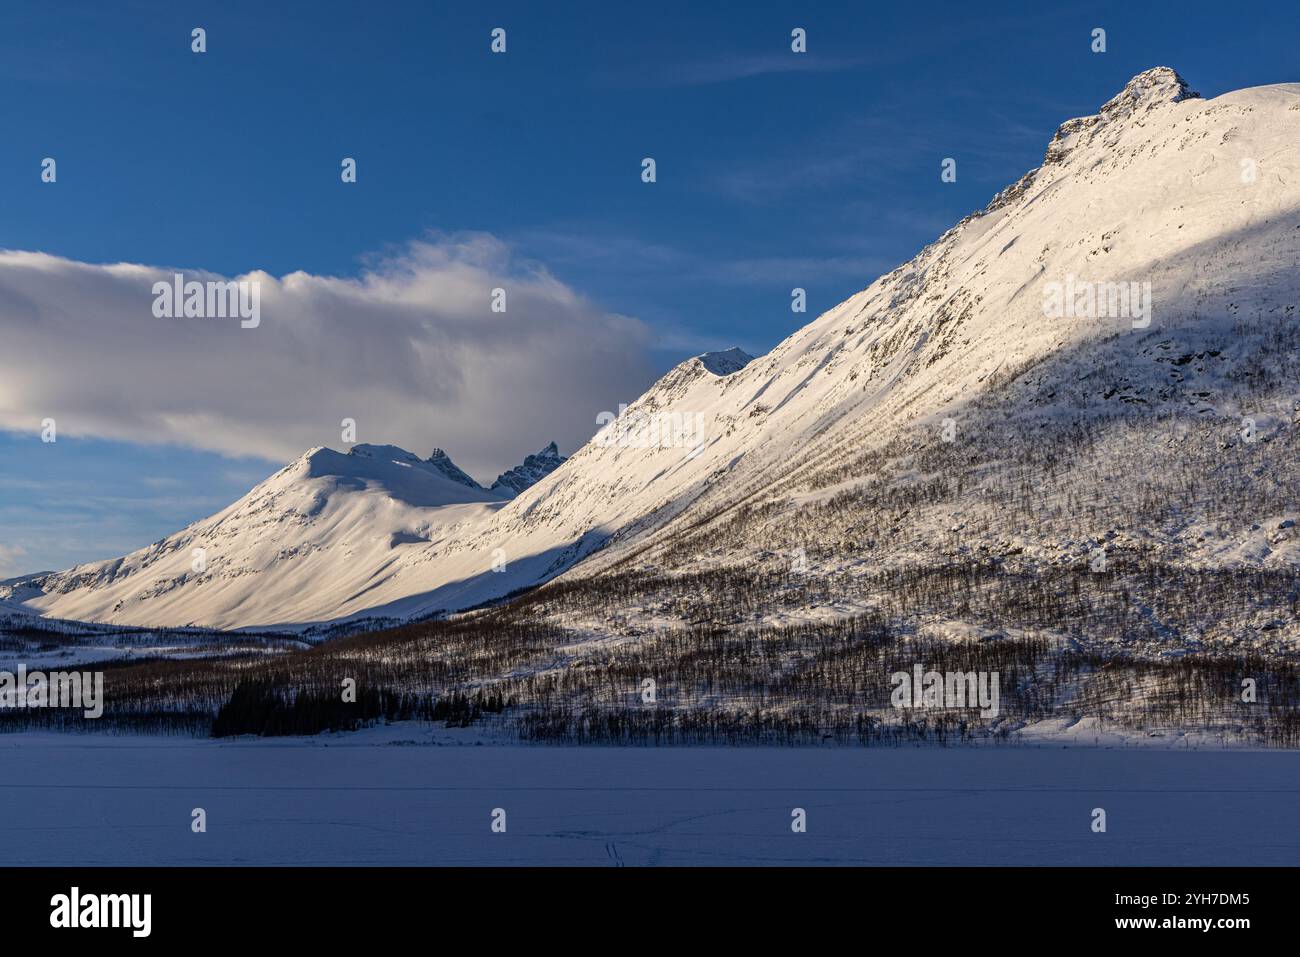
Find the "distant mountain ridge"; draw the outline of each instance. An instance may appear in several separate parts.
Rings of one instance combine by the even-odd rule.
[[[24,576],[0,584],[0,608],[94,622],[160,627],[271,628],[319,623],[347,617],[422,591],[419,573],[428,549],[462,526],[483,521],[561,461],[554,443],[508,473],[513,484],[484,489],[438,448],[426,459],[394,445],[357,444],[345,454],[321,446],[310,450],[219,513],[122,558],[84,564],[65,571]]]

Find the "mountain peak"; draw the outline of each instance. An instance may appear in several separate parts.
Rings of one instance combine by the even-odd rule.
[[[418,456],[413,453],[394,445],[361,443],[352,446],[346,454],[361,458],[375,458],[414,463],[420,462]]]
[[[331,476],[340,476],[364,480],[378,480],[386,484],[406,484],[402,474],[431,476],[438,481],[449,481],[481,494],[487,491],[455,465],[446,453],[436,448],[426,461],[414,453],[395,445],[359,443],[351,446],[345,455],[327,447],[320,447],[309,450],[298,461],[305,464],[305,469],[295,470],[293,474],[310,479]]]
[[[1199,98],[1199,94],[1192,90],[1181,76],[1170,67],[1158,66],[1138,74],[1128,81],[1121,91],[1101,108],[1100,115],[1107,119],[1123,117],[1158,106]]]
[[[474,489],[482,489],[473,479],[459,468],[443,450],[435,448],[427,460],[421,460],[418,455],[395,445],[362,443],[352,446],[348,455],[358,458],[379,459],[402,464],[427,468],[431,466],[433,470],[453,481]]]
[[[1199,99],[1199,94],[1192,90],[1181,76],[1171,68],[1160,66],[1139,73],[1127,82],[1121,91],[1104,104],[1096,115],[1071,119],[1061,125],[1048,146],[1043,166],[1053,166],[1065,163],[1079,145],[1090,143],[1099,135],[1105,135],[1127,123],[1130,119],[1137,118],[1186,100]],[[990,210],[1023,193],[1034,180],[1038,170],[1030,172],[1017,183],[997,196]]]
[[[450,457],[441,448],[434,448],[426,462],[441,472],[449,479],[474,489],[481,489],[480,485],[466,473],[453,463]]]
[[[702,366],[714,375],[725,376],[738,371],[754,359],[754,358],[736,346],[727,350],[708,352],[695,357]]]
[[[501,474],[491,487],[491,491],[513,497],[536,483],[559,467],[567,459],[559,454],[557,444],[553,441],[539,452],[526,456],[522,464]]]

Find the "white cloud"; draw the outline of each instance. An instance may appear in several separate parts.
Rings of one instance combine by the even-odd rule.
[[[0,579],[17,576],[20,572],[20,561],[26,554],[26,550],[20,545],[6,545],[0,542]]]
[[[341,447],[341,419],[357,420],[357,441],[398,444],[425,455],[436,445],[481,480],[555,439],[567,454],[595,431],[597,413],[641,392],[653,378],[645,355],[651,337],[642,322],[603,311],[535,264],[513,262],[509,248],[490,236],[478,234],[422,240],[372,265],[356,279],[293,273],[277,279],[260,271],[235,278],[261,281],[261,326],[244,330],[237,319],[158,319],[153,314],[153,283],[180,271],[198,281],[223,278],[198,271],[128,264],[93,265],[33,252],[0,251],[0,429],[39,432],[43,418],[55,418],[59,436],[92,436],[142,442],[166,442],[222,452],[289,460],[315,444]],[[492,289],[507,290],[507,312],[491,311]]]

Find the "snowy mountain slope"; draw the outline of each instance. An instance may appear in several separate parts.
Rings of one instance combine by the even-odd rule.
[[[480,488],[439,451],[426,460],[393,446],[357,445],[346,455],[323,448],[314,449],[274,475],[225,510],[159,542],[124,557],[13,582],[7,591],[27,609],[71,619],[157,626],[247,627],[318,621],[345,616],[422,589],[412,566],[420,565],[420,553],[462,524],[480,522],[503,504],[502,495]]]
[[[1254,472],[1288,476],[1272,459],[1292,446],[1286,389],[1300,393],[1294,334],[1300,283],[1300,150],[1292,133],[1300,117],[1300,84],[1271,85],[1200,101],[1173,71],[1160,67],[1137,76],[1096,115],[1063,123],[1042,163],[911,260],[807,325],[757,360],[735,350],[696,357],[677,366],[627,409],[603,414],[598,435],[558,467],[509,501],[488,492],[427,505],[361,482],[313,512],[315,496],[294,484],[293,506],[263,528],[250,496],[225,512],[133,557],[57,575],[25,604],[63,616],[157,624],[262,625],[360,614],[415,615],[470,607],[558,575],[576,579],[622,567],[682,570],[706,561],[741,566],[788,561],[788,548],[803,547],[830,567],[916,561],[979,547],[950,530],[963,522],[992,537],[1019,536],[1021,554],[1046,554],[1060,545],[1005,505],[1006,484],[1024,485],[1035,449],[1011,438],[1033,429],[1068,430],[1094,418],[1102,431],[1077,445],[1093,457],[1072,470],[1074,485],[1056,485],[1044,507],[1077,517],[1080,502],[1119,501],[1102,482],[1159,478],[1181,460],[1209,462],[1249,415],[1281,436],[1232,460],[1233,476],[1265,491]],[[1256,546],[1205,552],[1187,530],[1213,512],[1210,504],[1147,531],[1173,558],[1263,555]],[[189,549],[203,534],[233,527],[240,532],[220,576],[189,577]],[[153,585],[118,580],[166,558],[167,577]],[[987,480],[986,503],[962,500],[968,483]],[[1269,509],[1288,495],[1289,478],[1267,489]],[[1129,432],[1104,425],[1116,417],[1146,421]],[[304,574],[269,576],[274,561]],[[1187,416],[1175,430],[1160,424],[1159,416]],[[939,440],[947,419],[961,442]],[[300,524],[312,529],[306,541],[292,537]]]
[[[33,614],[32,610],[25,607],[19,603],[8,599],[0,599],[0,622],[8,620],[8,616],[24,616],[29,617]]]
[[[702,451],[691,460],[673,448],[639,452],[636,474],[654,477],[637,493],[639,516],[621,502],[606,510],[630,521],[620,539],[584,566],[584,573],[612,566],[647,545],[643,529],[689,503],[693,522],[769,500],[783,489],[816,489],[853,478],[846,465],[907,431],[922,429],[936,439],[943,416],[956,416],[996,386],[1038,365],[1041,388],[998,414],[1077,416],[1084,407],[1109,412],[1162,405],[1223,418],[1220,428],[1230,434],[1252,405],[1276,403],[1279,397],[1244,398],[1232,391],[1269,348],[1281,354],[1266,381],[1297,391],[1294,352],[1267,338],[1293,331],[1300,286],[1300,153],[1291,134],[1300,113],[1300,85],[1289,84],[1239,91],[1208,101],[1198,100],[1171,70],[1155,69],[1135,78],[1095,116],[1065,123],[1049,146],[1044,164],[921,253],[735,373],[688,390],[667,379],[636,405],[705,413],[711,426]],[[560,492],[585,506],[631,490],[599,476],[617,474],[619,452],[587,446],[563,469],[502,512],[499,523],[544,507]],[[1053,317],[1047,313],[1049,284],[1150,283],[1150,316]],[[659,537],[679,534],[688,520],[668,524]],[[579,494],[575,471],[583,465],[589,472]]]
[[[808,721],[823,738],[841,728],[899,721],[883,677],[916,665],[996,670],[1028,695],[1010,729],[1052,712],[1067,727],[1082,719],[1159,735],[1205,722],[1229,736],[1291,715],[1285,706],[1256,709],[1238,697],[1243,671],[1289,675],[1300,647],[1300,151],[1292,134],[1300,117],[1300,84],[1264,87],[1200,102],[1170,70],[1141,74],[1096,116],[1066,123],[1051,143],[1045,163],[916,257],[734,374],[671,395],[654,389],[646,402],[709,411],[721,426],[688,465],[670,450],[653,450],[645,497],[663,506],[621,526],[604,548],[511,608],[516,620],[561,629],[565,668],[552,681],[501,677],[495,690],[533,703],[528,726],[563,728],[580,739],[644,722],[658,741],[662,723],[622,690],[643,674],[656,676],[659,708],[671,710],[687,741],[698,728],[783,712],[793,726]],[[1090,314],[1086,284],[1151,283],[1149,314]],[[548,480],[585,504],[568,466]],[[530,505],[524,495],[494,520],[508,522]],[[1055,309],[1067,287],[1082,310]],[[584,484],[597,497],[602,475],[593,467]],[[1270,739],[1293,748],[1296,737],[1285,730]],[[1055,678],[1084,660],[1075,682]]]

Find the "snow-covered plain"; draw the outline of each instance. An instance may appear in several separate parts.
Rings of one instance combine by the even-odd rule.
[[[479,746],[450,732],[431,738],[426,726],[394,726],[359,735],[220,742],[188,739],[23,733],[0,735],[0,825],[7,863],[26,865],[882,865],[1293,865],[1300,855],[1294,810],[1300,795],[1300,755],[1288,752],[1060,748],[1056,747],[949,749],[580,748]],[[200,806],[207,812],[207,833],[191,832],[191,811]],[[807,833],[791,832],[793,808],[807,811]],[[1093,808],[1106,810],[1107,833],[1091,831]],[[494,808],[506,810],[506,833],[489,829]]]

